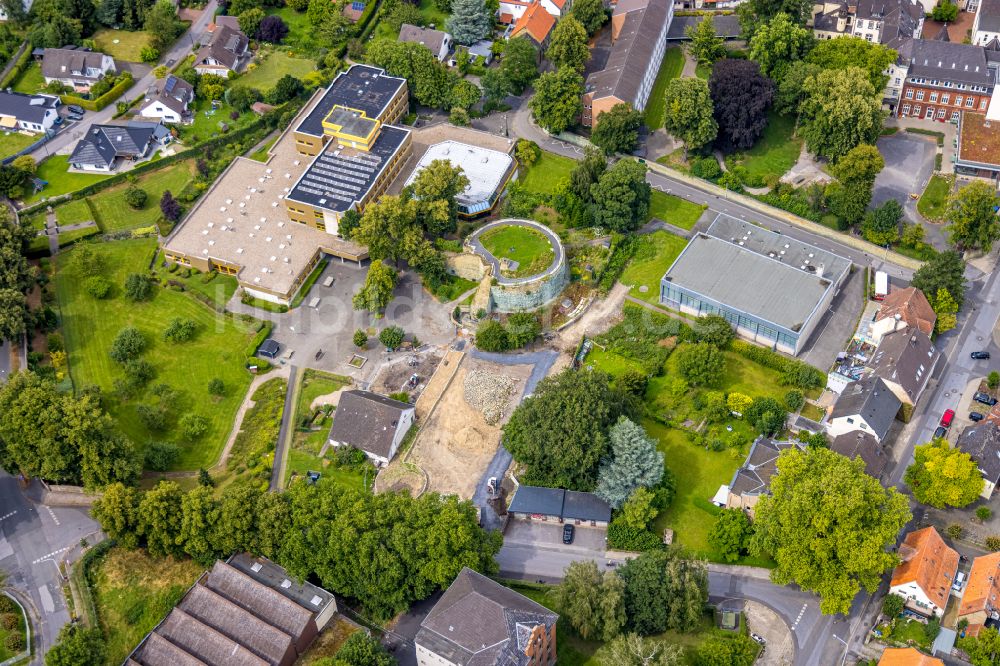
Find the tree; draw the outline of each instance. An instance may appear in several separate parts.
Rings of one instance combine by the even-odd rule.
[[[522,94],[525,88],[539,76],[538,59],[538,50],[526,36],[519,36],[507,41],[503,55],[503,59],[500,67],[514,94]]]
[[[137,210],[143,208],[147,200],[148,196],[144,190],[134,185],[130,185],[126,190],[123,197],[126,203],[132,208]]]
[[[258,28],[257,33],[258,39],[275,44],[280,44],[289,31],[288,27],[280,17],[275,15],[270,15],[263,18]]]
[[[1000,387],[1000,372],[994,370],[989,373],[987,377],[987,384],[990,389],[995,389]],[[50,347],[51,350],[51,344]]]
[[[369,267],[364,285],[354,296],[352,301],[354,309],[365,309],[373,313],[377,313],[384,309],[392,299],[392,294],[398,278],[396,271],[381,260],[373,260]]]
[[[793,582],[821,596],[821,611],[826,614],[847,613],[851,602],[861,587],[873,594],[884,572],[898,564],[898,556],[885,549],[896,543],[896,535],[911,517],[905,497],[892,488],[883,488],[879,481],[865,473],[863,461],[849,459],[825,448],[814,448],[805,452],[794,449],[785,450],[777,460],[778,473],[771,480],[771,495],[762,497],[755,508],[754,533],[750,542],[750,553],[756,556],[769,555],[777,563],[771,574],[771,581],[782,586]]]
[[[903,214],[902,206],[895,199],[889,199],[881,206],[866,214],[861,227],[862,233],[865,239],[875,244],[885,246],[895,243],[899,238],[899,224]]]
[[[696,24],[687,26],[685,34],[690,41],[688,45],[688,52],[701,65],[709,66],[726,56],[725,39],[717,34],[713,17],[709,14]]]
[[[164,218],[171,222],[177,222],[180,218],[182,211],[181,205],[173,196],[170,190],[165,190],[160,201],[160,208]]]
[[[882,613],[892,620],[897,617],[902,613],[904,606],[904,600],[901,596],[894,594],[889,594],[883,599]]]
[[[137,532],[145,539],[147,549],[152,554],[158,556],[174,555],[179,556],[183,551],[183,542],[179,539],[183,517],[182,509],[183,493],[174,481],[160,481],[155,487],[144,494],[139,503]]]
[[[714,384],[721,378],[725,364],[725,359],[723,355],[715,346],[702,342],[683,345],[674,352],[679,372],[690,385],[697,386],[710,385]]]
[[[759,646],[747,635],[740,634],[731,636],[712,636],[700,644],[695,652],[694,661],[695,666],[752,666],[757,657]]]
[[[221,397],[225,395],[226,389],[225,384],[221,378],[215,377],[208,382],[207,389],[210,395]]]
[[[708,537],[709,545],[714,549],[728,562],[735,562],[748,550],[750,538],[752,534],[752,528],[749,518],[741,509],[725,509],[720,512]]]
[[[940,289],[944,289],[953,297],[960,307],[964,303],[965,287],[965,279],[964,275],[965,263],[960,253],[952,249],[935,254],[922,265],[913,275],[911,285],[922,291],[926,295],[930,294],[936,295]]]
[[[849,67],[843,70],[824,70],[804,81],[803,90],[805,97],[800,105],[800,130],[809,150],[821,156],[836,160],[860,144],[874,145],[881,131],[885,113],[881,109],[881,94],[871,84],[864,70],[856,67]]]
[[[749,406],[742,412],[746,420],[753,425],[758,432],[764,435],[771,435],[783,429],[787,418],[787,413],[781,403],[771,397],[754,397]]]
[[[399,260],[413,257],[425,241],[418,225],[418,202],[397,196],[383,196],[379,201],[366,207],[358,227],[352,232],[351,237],[355,242],[367,246],[372,259],[390,260],[398,264]]]
[[[453,109],[457,108],[465,112],[477,103],[482,96],[482,91],[474,84],[470,81],[464,79],[460,79],[454,82],[450,92],[450,103]]]
[[[176,6],[169,0],[160,0],[147,12],[143,27],[151,36],[151,47],[161,51],[170,46],[177,37],[183,30],[183,24],[178,20]]]
[[[644,223],[648,214],[651,189],[645,178],[646,166],[636,160],[624,159],[618,161],[609,169],[602,173],[596,184],[590,187],[590,198],[594,204],[594,217],[595,223],[621,233],[633,231]]]
[[[360,349],[364,349],[367,348],[368,340],[368,336],[365,330],[361,329],[357,329],[353,336],[353,341],[354,345]]]
[[[567,370],[540,381],[531,399],[523,402],[516,408],[503,430],[505,445],[515,459],[527,468],[522,482],[581,490],[592,490],[596,481],[598,464],[607,453],[610,442],[607,431],[627,411],[625,395],[612,387],[608,376],[600,372],[582,373]]]
[[[193,338],[197,330],[197,322],[191,319],[187,319],[174,316],[168,324],[163,333],[164,340],[175,343],[181,343],[189,341]]]
[[[92,510],[93,515],[109,538],[115,540],[126,549],[135,549],[138,545],[138,538],[137,527],[139,520],[138,510],[141,495],[139,490],[133,487],[126,486],[119,482],[107,486],[102,494],[94,503]]]
[[[981,181],[975,181],[957,191],[949,197],[946,216],[950,224],[946,229],[952,242],[961,249],[975,249],[989,254],[994,242],[1000,237],[1000,223],[995,209],[1000,205],[1000,199],[991,185]]]
[[[475,343],[478,348],[484,351],[495,352],[503,352],[511,349],[511,345],[505,327],[499,322],[491,318],[480,323],[476,331]]]
[[[486,37],[492,29],[492,15],[486,6],[484,0],[451,0],[451,16],[448,22],[448,30],[452,35],[456,43],[468,46]]]
[[[946,23],[950,23],[955,21],[958,15],[958,6],[948,0],[941,0],[933,9],[931,13],[931,18],[935,21]]]
[[[883,90],[887,80],[886,70],[897,60],[897,52],[881,44],[857,37],[846,37],[842,39],[819,40],[806,58],[806,62],[824,69],[845,69],[849,67],[859,67],[865,70],[872,85],[877,90]]]
[[[143,275],[135,273],[127,274],[124,286],[124,294],[127,299],[134,302],[144,301],[149,298],[152,288],[151,282]]]
[[[601,0],[579,0],[572,5],[571,15],[579,21],[585,28],[589,36],[592,35],[607,21],[608,15]]]
[[[51,647],[45,656],[45,666],[99,666],[104,663],[106,650],[101,630],[97,628],[87,628],[80,624],[71,623],[63,626],[59,633],[56,644]]]
[[[557,68],[568,67],[582,72],[590,56],[588,45],[588,34],[583,24],[570,13],[570,14],[558,22],[552,32],[549,46],[546,52],[546,56]]]
[[[655,486],[663,476],[663,454],[657,450],[655,441],[647,435],[644,429],[623,415],[609,431],[611,456],[602,462],[598,472],[598,481],[595,493],[617,510],[637,488]]]
[[[565,131],[582,112],[581,98],[584,92],[584,78],[572,67],[563,67],[553,72],[546,72],[539,77],[535,85],[535,93],[529,102],[534,120],[550,133],[557,134]]]
[[[969,636],[961,638],[957,641],[957,647],[966,653],[973,666],[994,666],[1000,658],[1000,634],[996,628],[990,627],[983,627],[975,637]]]
[[[379,335],[379,340],[387,349],[398,349],[402,343],[405,335],[403,330],[401,327],[393,325],[382,330]]]
[[[598,115],[591,136],[591,141],[608,155],[616,153],[630,153],[635,150],[638,143],[638,131],[643,121],[643,115],[626,104],[622,103],[614,105],[610,110]]]
[[[620,635],[600,648],[596,655],[600,664],[613,664],[617,666],[680,666],[685,663],[684,658],[684,652],[681,646],[667,643],[657,639],[643,637],[633,633]]]
[[[28,39],[35,47],[46,48],[60,48],[65,45],[79,43],[81,36],[79,23],[61,15],[56,15],[43,22],[36,20],[28,30]]]
[[[212,488],[203,484],[183,494],[181,501],[181,518],[178,539],[184,546],[184,552],[204,566],[210,566],[221,554],[215,548],[212,542],[212,537],[215,532],[215,525],[218,518],[218,502],[214,499]]]
[[[245,11],[238,16],[238,20],[240,29],[245,34],[249,36],[256,37],[259,29],[266,15],[263,10],[255,7]]]
[[[269,103],[276,105],[282,104],[295,98],[305,90],[303,84],[298,78],[285,74],[276,82],[272,89],[269,90],[266,96]]]
[[[875,179],[884,166],[884,160],[874,145],[861,144],[854,147],[839,159],[833,167],[832,171],[839,180],[841,186],[838,191],[838,196],[830,203],[832,211],[850,225],[858,224],[863,218],[868,205],[871,200]]]
[[[208,422],[206,418],[198,414],[188,413],[181,419],[179,424],[182,435],[189,441],[198,439],[205,434],[208,428]]]
[[[224,96],[225,101],[237,111],[244,112],[250,109],[253,104],[261,99],[261,94],[259,90],[247,86],[239,85],[235,85],[226,89]]]
[[[341,663],[350,666],[393,666],[397,663],[396,659],[389,654],[379,641],[374,638],[365,629],[352,633],[334,655],[335,663]]]
[[[488,103],[497,104],[513,92],[513,85],[503,67],[503,66],[488,69],[479,81],[483,89],[483,93]]]
[[[666,87],[665,120],[664,126],[667,132],[684,142],[686,151],[698,150],[715,140],[718,130],[718,125],[714,118],[712,100],[707,82],[697,78],[677,78],[670,80]]]
[[[139,357],[146,348],[146,341],[143,335],[135,328],[130,326],[122,329],[117,333],[112,343],[109,353],[112,359],[121,364],[124,364],[129,361]]]
[[[937,317],[935,324],[935,331],[939,334],[954,329],[957,325],[957,314],[959,310],[959,305],[946,288],[940,288],[931,302],[932,306]]]
[[[618,635],[625,622],[623,581],[612,571],[601,572],[594,561],[574,561],[565,569],[563,582],[554,589],[554,601],[562,616],[567,619],[577,633],[586,640],[609,640]]]
[[[435,160],[419,171],[410,187],[414,196],[423,203],[444,202],[447,214],[443,219],[425,214],[419,216],[423,227],[431,236],[439,236],[449,233],[454,233],[457,228],[457,219],[458,207],[457,198],[469,185],[470,181],[460,166],[453,166],[449,160]]]
[[[639,487],[634,491],[623,505],[619,518],[630,530],[641,531],[647,530],[649,525],[660,512],[654,503],[655,497],[653,493],[644,487]]]
[[[758,64],[751,60],[725,59],[715,63],[709,82],[709,87],[714,109],[714,117],[718,127],[717,145],[725,152],[750,149],[766,128],[768,121],[768,110],[774,95],[774,84],[760,72]]]
[[[946,439],[940,438],[916,447],[914,453],[914,462],[907,468],[904,480],[911,488],[916,499],[922,503],[941,509],[949,506],[964,507],[976,500],[983,488],[984,481],[977,464],[969,454],[950,446]]]
[[[690,325],[697,340],[710,344],[720,349],[725,349],[735,337],[735,333],[730,323],[723,317],[719,315],[709,315],[699,318]]]
[[[781,80],[789,65],[804,58],[813,46],[814,39],[810,31],[793,20],[786,13],[778,13],[769,21],[758,27],[749,43],[749,59],[758,63],[762,72],[774,80]]]
[[[619,575],[625,583],[625,605],[628,629],[642,635],[658,634],[669,629],[680,631],[691,631],[700,625],[704,606],[708,598],[708,578],[704,563],[684,559],[675,551],[648,551],[629,561],[619,569]]]
[[[570,173],[569,191],[583,201],[588,203],[592,201],[592,188],[600,179],[607,169],[607,160],[600,150],[590,147],[586,147],[583,160],[579,161]]]

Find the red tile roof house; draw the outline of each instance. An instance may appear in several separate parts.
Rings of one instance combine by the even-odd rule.
[[[508,35],[509,39],[524,35],[533,41],[539,48],[544,50],[548,45],[549,39],[557,19],[545,9],[540,2],[536,0],[529,5],[524,13],[515,22]]]
[[[957,614],[957,621],[964,619],[968,621],[966,635],[976,636],[983,627],[988,619],[996,620],[1000,619],[1000,573],[1000,551],[975,558],[973,562]]]
[[[944,614],[959,561],[959,554],[947,545],[933,527],[927,527],[907,534],[899,550],[902,561],[893,571],[889,593],[904,597],[906,608],[925,617],[940,617]]]
[[[915,287],[909,287],[904,289],[893,290],[886,296],[869,328],[868,338],[873,345],[879,346],[883,336],[897,329],[909,326],[919,329],[928,337],[932,336],[936,320],[936,315],[924,293]]]

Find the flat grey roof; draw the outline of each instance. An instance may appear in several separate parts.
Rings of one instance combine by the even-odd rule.
[[[296,131],[318,137],[324,136],[322,121],[336,105],[363,111],[369,118],[378,119],[391,102],[399,88],[406,85],[406,79],[389,76],[380,68],[367,65],[355,64],[337,76],[312,110],[296,127]]]
[[[663,280],[720,304],[796,332],[803,328],[826,293],[850,267],[849,260],[788,237],[721,214],[706,233],[696,234],[665,274]]]

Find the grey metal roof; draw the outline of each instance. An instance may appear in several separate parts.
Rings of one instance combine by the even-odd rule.
[[[234,568],[258,582],[269,587],[313,613],[318,613],[331,605],[337,606],[334,595],[326,590],[308,582],[299,582],[290,578],[287,572],[281,567],[263,557],[257,557],[247,553],[237,553],[230,558],[227,563]]]
[[[766,437],[758,437],[752,445],[745,462],[735,473],[730,483],[730,493],[742,496],[754,496],[768,493],[771,479],[777,472],[777,460],[781,452],[794,448],[802,448],[799,443],[790,441],[778,442]]]
[[[868,376],[856,382],[852,382],[845,387],[835,403],[830,417],[831,419],[858,415],[863,418],[880,440],[886,436],[902,404],[879,376]]]
[[[925,333],[916,327],[908,327],[884,335],[868,366],[874,374],[890,382],[900,385],[909,397],[914,404],[927,382],[940,354]]]
[[[610,522],[611,518],[611,508],[605,501],[593,493],[572,491],[566,490],[563,508],[563,520],[584,520]]]
[[[508,512],[546,515],[562,517],[565,497],[565,490],[561,489],[520,485],[517,490],[508,508]]]
[[[435,29],[425,28],[405,23],[401,27],[398,39],[399,42],[409,42],[421,44],[428,48],[436,58],[448,33]]]
[[[75,48],[47,48],[44,52],[41,68],[43,76],[49,78],[68,78],[83,79],[95,82],[103,75],[104,71],[102,65],[106,54]],[[101,75],[90,77],[86,75],[87,68],[101,69]]]
[[[713,17],[713,22],[717,36],[729,39],[738,37],[743,33],[737,16],[733,15],[717,15]],[[698,16],[675,16],[669,26],[667,36],[668,40],[688,40],[686,32],[689,26],[695,26],[705,18]]]
[[[916,37],[924,12],[922,6],[910,0],[858,0],[856,11],[857,19],[881,21],[882,25],[880,35],[880,42],[892,48],[896,48],[903,39]]]
[[[297,127],[295,131],[313,136],[322,137],[324,133],[322,122],[334,106],[338,105],[362,111],[370,118],[380,118],[400,88],[406,85],[405,79],[387,75],[384,70],[373,66],[356,64],[338,75],[316,105]]]
[[[194,98],[194,89],[190,83],[173,75],[169,75],[165,78],[156,80],[147,92],[146,103],[158,101],[177,113],[182,114],[187,111],[187,106]]]
[[[415,409],[413,406],[369,391],[352,390],[341,393],[329,436],[331,440],[348,444],[373,455],[388,458],[397,428],[404,412]]]
[[[978,11],[978,18],[979,22],[978,27],[979,31],[992,32],[1000,32],[1000,0],[981,0]]]
[[[919,40],[915,40],[908,74],[910,78],[916,77],[990,87],[994,85],[994,77],[987,65],[987,60],[983,47],[950,42]]]
[[[12,116],[21,121],[42,124],[47,110],[57,108],[60,102],[58,97],[50,95],[27,95],[22,93],[0,90],[0,115]]]
[[[92,125],[85,135],[76,145],[69,159],[69,164],[85,164],[105,167],[110,166],[119,156],[128,158],[144,154],[155,132],[151,126],[137,126],[129,125]]]
[[[634,105],[643,79],[657,44],[657,38],[668,16],[671,0],[649,0],[646,5],[627,12],[617,39],[613,44],[604,69],[590,74],[586,80],[586,90],[596,99],[612,96]],[[615,11],[616,15],[625,12],[625,6],[620,2]]]
[[[247,52],[248,42],[247,36],[228,22],[224,23],[217,20],[217,25],[208,44],[201,47],[197,55],[196,64],[204,63],[208,58],[212,58],[231,69],[236,69],[240,59]]]
[[[830,445],[830,449],[846,457],[853,459],[860,457],[865,463],[865,470],[867,474],[875,478],[879,478],[889,461],[889,456],[885,455],[879,442],[868,432],[859,430],[845,433],[833,439]]]
[[[956,443],[956,447],[968,454],[974,459],[985,477],[995,484],[1000,480],[1000,426],[989,422],[981,422],[967,427],[961,434]]]
[[[721,214],[706,232],[696,234],[668,270],[662,281],[691,291],[718,303],[795,332],[803,329],[828,291],[851,268],[849,260],[791,238]]]

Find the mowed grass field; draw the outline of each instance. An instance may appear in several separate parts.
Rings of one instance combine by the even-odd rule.
[[[193,177],[194,171],[194,160],[184,160],[168,167],[144,174],[138,178],[135,184],[146,192],[147,199],[143,207],[137,210],[130,207],[125,201],[124,196],[129,184],[123,183],[89,197],[98,225],[106,232],[143,227],[155,224],[162,216],[159,203],[164,191],[169,190],[176,196]]]
[[[140,54],[143,47],[151,44],[151,35],[144,31],[131,31],[108,29],[100,29],[92,37],[99,51],[109,54],[117,60],[122,60],[132,62],[141,62]]]
[[[554,192],[556,187],[562,180],[567,179],[577,163],[575,160],[548,152],[542,151],[541,156],[527,171],[520,179],[520,184],[524,189],[534,192],[550,194]]]
[[[659,287],[661,278],[686,245],[688,240],[665,231],[661,230],[642,237],[642,246],[624,270],[619,281],[623,284],[630,286],[630,295],[654,304],[659,303]],[[647,287],[645,294],[639,290],[641,286]]]
[[[947,200],[953,186],[954,176],[933,175],[929,181],[917,204],[918,212],[928,220],[939,221],[943,219],[947,208]]]
[[[554,250],[546,237],[535,230],[520,226],[511,225],[493,229],[480,236],[481,243],[496,259],[505,258],[518,262],[518,268],[510,273],[516,276],[532,275],[545,269],[551,263],[554,256]]]
[[[251,328],[239,320],[220,316],[192,297],[176,291],[154,287],[152,297],[146,302],[132,303],[122,296],[122,286],[128,273],[145,273],[156,244],[154,239],[139,239],[88,246],[104,257],[105,276],[114,286],[112,298],[98,301],[85,292],[85,279],[77,271],[73,259],[79,247],[60,255],[56,260],[56,291],[60,307],[72,379],[77,390],[94,384],[104,390],[109,411],[123,431],[141,448],[153,440],[173,442],[182,449],[174,468],[194,470],[214,464],[230,432],[235,414],[252,379],[244,367],[244,351],[253,334]],[[144,336],[148,347],[141,357],[154,365],[156,376],[145,390],[130,401],[123,401],[113,392],[115,380],[124,377],[123,370],[107,355],[114,337],[125,326],[135,326]],[[155,403],[149,387],[168,384],[180,397],[171,412],[174,421],[187,414],[201,415],[209,422],[205,434],[193,442],[185,441],[175,427],[162,432],[150,432],[137,417],[136,405]],[[174,317],[194,320],[197,325],[197,335],[190,342],[179,344],[166,343],[161,334]],[[218,376],[228,388],[224,397],[216,399],[208,393],[208,382]]]
[[[665,90],[670,80],[679,77],[683,69],[684,57],[681,47],[672,47],[665,51],[664,56],[645,109],[645,119],[647,127],[651,130],[662,128],[664,123],[665,103]]]
[[[98,175],[94,174],[72,173],[68,172],[68,155],[52,155],[39,164],[36,173],[37,177],[49,183],[41,192],[24,197],[24,204],[31,204],[44,199],[75,191],[92,184],[106,179],[111,176],[104,174]]]
[[[239,80],[239,84],[258,89],[265,92],[274,86],[281,77],[288,74],[296,78],[300,78],[315,70],[315,61],[310,59],[294,57],[283,51],[276,50],[270,53],[261,64],[255,66],[251,71],[247,71]]]
[[[697,204],[675,196],[654,189],[651,193],[649,211],[647,220],[658,219],[689,231],[695,225],[707,206]]]
[[[727,156],[726,164],[729,169],[739,165],[745,167],[750,176],[757,176],[765,179],[781,177],[795,164],[800,155],[802,140],[794,136],[796,117],[779,115],[773,112],[769,114],[768,124],[762,135],[751,149],[739,154]]]

